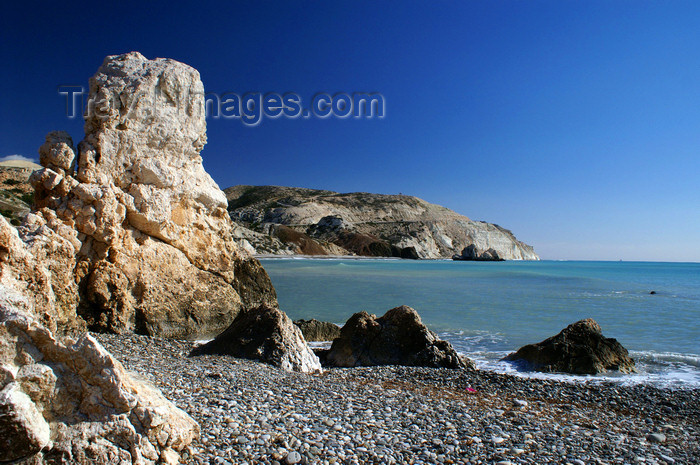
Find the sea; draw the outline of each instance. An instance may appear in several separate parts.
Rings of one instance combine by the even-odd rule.
[[[296,257],[261,259],[277,291],[280,307],[293,319],[315,319],[342,324],[354,313],[363,310],[380,316],[390,309],[400,305],[408,305],[417,310],[425,324],[462,353],[472,358],[480,369],[529,377],[552,378],[575,382],[614,382],[624,384],[645,383],[672,389],[691,389],[700,387],[700,263],[684,263],[579,261],[534,261],[470,262],[446,260],[353,259],[320,259]],[[638,373],[629,375],[610,373],[593,376],[530,373],[513,363],[500,361],[507,354],[526,344],[538,342],[556,334],[568,325],[584,318],[593,318],[599,323],[605,336],[615,338],[629,350],[637,365]]]

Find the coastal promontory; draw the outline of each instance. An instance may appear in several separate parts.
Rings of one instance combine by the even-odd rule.
[[[465,248],[472,247],[478,256],[485,256],[493,252],[498,259],[511,260],[540,260],[532,246],[519,241],[512,232],[495,224],[472,220],[449,209],[412,196],[363,193],[339,193],[331,191],[275,186],[257,186],[239,185],[224,190],[229,202],[229,212],[236,225],[234,233],[242,246],[257,254],[290,255],[348,255],[421,259],[450,258],[455,255],[461,255]]]

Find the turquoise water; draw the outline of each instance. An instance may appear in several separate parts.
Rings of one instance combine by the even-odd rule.
[[[429,327],[451,342],[458,350],[474,358],[482,368],[500,371],[515,371],[514,366],[497,360],[526,343],[538,342],[558,332],[568,324],[584,318],[594,318],[601,326],[606,336],[616,338],[629,350],[639,365],[640,374],[615,378],[625,382],[651,382],[681,387],[700,386],[700,263],[588,262],[557,261],[484,263],[480,262],[326,259],[264,259],[263,264],[277,289],[280,305],[292,318],[315,318],[341,324],[355,312],[363,310],[380,315],[390,308],[404,304],[415,308]]]

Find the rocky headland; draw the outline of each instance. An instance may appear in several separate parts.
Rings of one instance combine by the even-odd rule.
[[[539,260],[532,247],[516,239],[512,232],[494,224],[472,220],[444,207],[408,195],[387,195],[364,193],[343,194],[330,191],[274,186],[255,186],[239,185],[224,190],[229,203],[229,212],[236,225],[234,233],[241,246],[254,253],[278,255],[348,255],[421,259],[450,258],[456,255],[460,256],[467,247],[484,260]]]

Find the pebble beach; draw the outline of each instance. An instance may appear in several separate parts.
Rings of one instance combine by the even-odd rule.
[[[194,342],[129,335],[93,334],[134,375],[161,389],[165,397],[192,416],[201,426],[201,438],[183,456],[184,462],[195,464],[366,464],[546,464],[691,464],[700,463],[700,390],[661,389],[643,384],[628,386],[610,383],[586,383],[527,378],[479,370],[458,370],[410,367],[331,368],[316,376],[287,372],[262,363],[223,356],[188,357]]]

